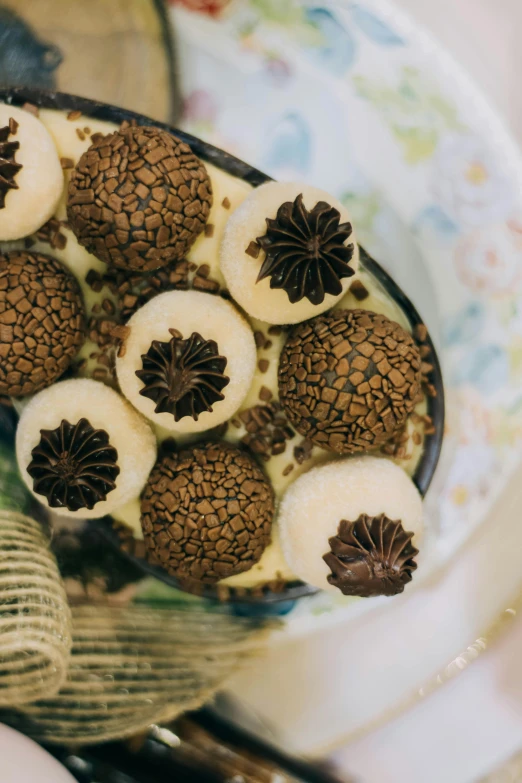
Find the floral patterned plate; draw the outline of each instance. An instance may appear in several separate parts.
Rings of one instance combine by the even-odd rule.
[[[363,244],[392,275],[417,305],[438,344],[446,381],[447,428],[443,457],[426,503],[432,533],[430,563],[416,587],[398,599],[353,602],[323,594],[287,606],[285,646],[275,647],[253,678],[236,681],[233,691],[281,731],[289,746],[308,752],[332,747],[425,694],[470,663],[496,635],[498,619],[522,604],[522,526],[518,523],[515,504],[504,501],[497,515],[495,504],[522,457],[522,157],[497,116],[471,81],[437,43],[388,0],[177,0],[171,8],[180,46],[182,92],[185,96],[185,128],[250,162],[276,178],[308,180],[333,192],[351,208]],[[328,638],[316,632],[329,626]]]
[[[278,607],[285,615],[285,634],[258,668],[256,677],[236,680],[231,691],[279,730],[288,747],[310,752],[332,748],[431,691],[477,657],[522,603],[521,528],[513,501],[495,504],[522,457],[522,157],[486,100],[450,56],[389,0],[175,0],[171,8],[178,41],[186,129],[230,151],[279,179],[305,179],[333,192],[351,208],[363,245],[393,276],[418,307],[437,342],[446,378],[447,429],[443,456],[426,502],[431,537],[429,566],[414,588],[395,600],[352,601],[323,594]],[[140,598],[172,601],[187,600],[182,595],[149,581]]]
[[[426,502],[431,534],[429,563],[414,588],[398,599],[353,602],[323,594],[287,605],[285,645],[274,647],[254,678],[238,679],[231,690],[281,732],[287,746],[309,753],[334,747],[431,691],[477,658],[522,603],[522,527],[517,520],[518,503],[507,498],[495,505],[522,458],[522,157],[500,121],[477,88],[447,53],[389,0],[175,0],[171,10],[179,42],[186,129],[229,150],[278,179],[306,179],[335,193],[351,208],[363,245],[393,276],[421,311],[442,357],[446,389],[447,427],[443,456]]]
[[[437,343],[442,358],[447,394],[447,430],[442,460],[426,503],[430,533],[430,564],[424,566],[424,581],[442,568],[477,529],[521,457],[522,444],[522,162],[519,153],[480,94],[445,52],[385,0],[314,0],[177,0],[170,9],[178,38],[181,86],[185,99],[184,128],[252,163],[276,178],[307,180],[336,194],[351,210],[363,243],[416,303]],[[300,634],[351,618],[380,605],[379,601],[358,602],[322,594],[277,609],[287,613],[287,630]],[[143,589],[143,598],[175,599],[154,584]]]

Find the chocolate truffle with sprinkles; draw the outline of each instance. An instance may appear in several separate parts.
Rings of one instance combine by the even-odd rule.
[[[82,156],[72,174],[68,190],[67,213],[70,224],[79,242],[100,259],[111,265],[125,269],[147,272],[183,258],[206,224],[212,203],[212,186],[204,165],[192,152],[188,145],[165,131],[149,126],[123,124],[117,132],[96,139]]]
[[[66,371],[83,343],[85,324],[83,299],[77,281],[61,263],[47,255],[24,251],[12,251],[0,256],[0,394],[20,397],[32,394],[52,384]]]
[[[259,560],[270,540],[274,506],[274,495],[268,480],[257,464],[248,454],[229,444],[221,442],[202,443],[190,449],[166,455],[158,461],[143,492],[141,504],[141,521],[146,545],[153,559],[182,582],[197,582],[212,583],[248,570]]]
[[[322,448],[342,454],[362,453],[381,447],[402,428],[421,395],[421,360],[419,350],[412,337],[399,325],[383,315],[359,309],[350,311],[338,311],[320,316],[293,329],[281,354],[279,370],[279,388],[281,402],[290,421],[301,434]]]

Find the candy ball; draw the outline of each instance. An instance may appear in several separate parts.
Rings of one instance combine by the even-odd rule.
[[[152,421],[172,431],[181,433],[200,432],[217,426],[231,417],[238,409],[249,391],[255,371],[257,354],[253,333],[249,325],[231,303],[219,297],[195,291],[173,291],[159,295],[138,310],[128,323],[130,334],[125,344],[124,355],[117,359],[116,369],[122,392],[134,406]]]
[[[106,263],[129,270],[147,272],[184,258],[188,250],[205,226],[212,202],[212,186],[204,165],[192,152],[188,145],[167,132],[154,127],[124,124],[119,131],[96,139],[82,156],[72,174],[68,189],[67,212],[69,222],[80,244]]]
[[[142,526],[146,545],[156,560],[171,574],[179,578],[209,583],[249,570],[260,558],[270,539],[275,497],[269,482],[255,461],[246,453],[227,443],[204,443],[183,451],[165,456],[156,464],[141,498]]]
[[[227,221],[220,251],[220,265],[231,294],[249,315],[272,324],[289,324],[301,322],[329,309],[346,293],[358,268],[359,252],[356,237],[346,208],[336,199],[324,191],[304,184],[271,182],[254,189]]]
[[[87,379],[76,379],[60,382],[36,395],[25,408],[19,420],[16,438],[17,459],[22,476],[28,487],[38,500],[58,514],[83,518],[95,518],[105,516],[138,495],[146,482],[156,457],[156,440],[146,421],[115,391],[99,382]]]
[[[282,500],[278,519],[284,555],[291,569],[304,581],[319,588],[336,591],[346,585],[346,595],[373,595],[400,592],[414,568],[409,562],[415,557],[414,546],[422,539],[423,525],[422,500],[413,482],[401,468],[387,459],[367,456],[342,460],[317,467],[302,475],[289,487]],[[358,563],[358,573],[350,572],[350,560],[358,561],[352,550],[357,534],[363,540],[360,549],[372,550],[371,540],[375,537],[373,551],[367,556],[359,551],[359,560],[366,560],[366,565]],[[389,545],[383,556],[382,543],[383,539],[372,535],[372,531],[382,531],[386,527]],[[393,552],[393,536],[398,536],[399,552]],[[384,517],[396,526],[389,529]],[[363,515],[370,519],[358,522]],[[347,559],[343,565],[343,549]],[[392,586],[385,580],[391,576]],[[363,526],[368,527],[368,533],[364,533]],[[379,573],[383,581],[379,585]],[[372,527],[374,518],[378,522]]]
[[[53,216],[61,196],[64,185],[63,173],[55,144],[49,132],[40,120],[29,112],[10,105],[0,104],[0,241],[20,239],[34,233]]]

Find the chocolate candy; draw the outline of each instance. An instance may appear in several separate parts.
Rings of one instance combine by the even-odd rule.
[[[70,224],[80,243],[100,259],[113,266],[146,272],[162,267],[170,262],[182,259],[205,226],[212,202],[212,186],[204,165],[192,152],[189,146],[167,132],[148,126],[143,127],[124,123],[119,131],[96,139],[82,156],[72,174],[68,190],[67,214]]]
[[[83,302],[79,286],[75,279],[61,263],[47,255],[23,251],[12,251],[0,257],[0,394],[18,397],[32,394],[52,384],[66,371],[83,343],[85,322]]]
[[[229,444],[220,442],[200,444],[191,449],[164,456],[155,466],[143,493],[141,507],[144,538],[150,553],[168,572],[182,580],[193,580],[209,583],[249,570],[260,558],[270,539],[274,505],[273,491],[263,472],[248,454]]]
[[[272,324],[295,324],[315,316],[331,308],[347,292],[359,265],[359,249],[348,211],[339,201],[325,191],[305,184],[269,182],[253,190],[233,213],[227,222],[220,249],[220,266],[231,295],[249,315]]]
[[[398,324],[379,314],[363,310],[331,312],[299,325],[292,330],[280,358],[279,375],[280,400],[290,421],[303,436],[323,448],[342,454],[365,452],[383,445],[402,428],[421,394],[421,360],[418,348],[410,335]]]
[[[314,468],[302,475],[287,489],[279,508],[278,523],[284,555],[289,566],[302,580],[319,588],[351,595],[365,596],[401,593],[415,567],[412,560],[417,553],[415,547],[423,538],[423,515],[422,500],[416,487],[404,471],[388,459],[365,456],[334,461]],[[361,543],[356,552],[357,539]]]
[[[35,395],[23,410],[17,429],[16,440],[17,459],[22,477],[39,502],[53,508],[55,513],[85,519],[103,517],[138,497],[156,460],[156,439],[146,421],[115,391],[102,383],[88,379],[74,379],[59,382]]]
[[[130,333],[125,343],[124,355],[118,357],[116,364],[118,378],[122,392],[134,406],[152,421],[176,433],[202,432],[222,424],[236,412],[247,396],[254,375],[257,357],[253,333],[248,323],[232,304],[220,297],[196,291],[171,291],[155,297],[137,311],[128,322]]]
[[[63,173],[56,147],[51,134],[40,120],[28,111],[9,105],[0,103],[0,241],[15,240],[32,235],[53,216],[63,191],[64,183]]]

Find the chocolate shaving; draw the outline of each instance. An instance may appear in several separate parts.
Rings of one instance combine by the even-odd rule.
[[[73,512],[84,508],[91,509],[99,502],[106,500],[107,494],[117,487],[115,481],[121,470],[117,464],[118,454],[115,448],[111,446],[107,432],[94,429],[87,419],[83,418],[74,425],[64,420],[55,430],[40,430],[41,438],[38,444],[32,451],[32,460],[26,469],[33,480],[33,488],[36,493],[45,496],[51,508],[66,508]]]
[[[239,417],[247,432],[241,439],[242,444],[264,461],[268,461],[271,457],[283,453],[286,449],[286,442],[294,437],[294,430],[290,427],[287,419],[279,403],[271,402],[266,405],[257,405],[240,412]],[[232,423],[236,426],[240,424],[234,419]]]
[[[260,246],[257,242],[251,241],[245,251],[246,254],[255,259],[259,258],[260,250],[261,250]]]
[[[228,360],[219,354],[217,343],[212,340],[205,340],[200,334],[193,332],[190,338],[185,340],[177,336],[173,336],[170,342],[153,341],[148,352],[141,357],[143,369],[135,372],[145,386],[139,393],[156,403],[155,413],[167,412],[172,414],[176,422],[187,416],[191,416],[196,421],[202,412],[211,412],[214,403],[224,399],[222,389],[228,385],[230,379],[223,374]]]
[[[352,225],[348,222],[340,224],[340,212],[325,202],[318,202],[310,212],[305,208],[302,193],[293,202],[285,202],[279,208],[275,219],[266,218],[267,230],[265,235],[257,238],[257,242],[265,252],[266,256],[258,275],[257,282],[269,277],[271,289],[285,289],[292,304],[306,298],[314,305],[321,304],[327,294],[338,296],[343,292],[341,279],[353,276],[354,270],[350,265],[354,252],[354,244],[344,245],[352,234]]]
[[[369,292],[362,282],[359,280],[354,280],[350,287],[350,293],[354,296],[357,301],[364,301],[369,296]]]

